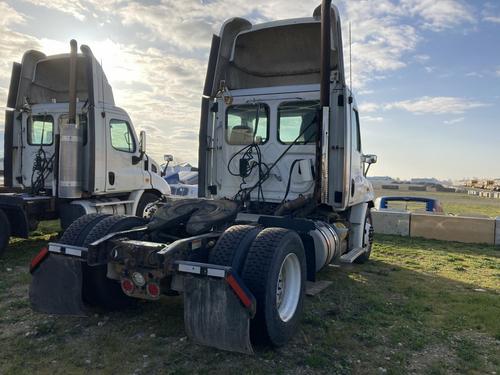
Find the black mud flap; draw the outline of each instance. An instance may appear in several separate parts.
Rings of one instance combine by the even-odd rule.
[[[85,309],[82,298],[82,270],[81,261],[67,257],[50,254],[32,273],[32,279],[29,291],[29,296],[32,307],[34,311],[50,314],[80,316],[86,316]]]
[[[250,354],[254,354],[250,339],[250,321],[251,315],[248,309],[244,307],[239,299],[225,278],[220,278],[189,276],[183,276],[184,300],[184,319],[186,332],[189,338],[200,344],[224,350]]]

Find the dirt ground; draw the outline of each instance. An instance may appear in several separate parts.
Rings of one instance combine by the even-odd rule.
[[[327,268],[319,274],[319,279],[332,281],[332,285],[314,297],[307,297],[305,312],[300,331],[290,344],[282,348],[257,347],[255,356],[250,356],[224,352],[194,344],[186,338],[183,325],[183,303],[181,297],[165,298],[156,303],[139,303],[136,308],[119,312],[94,311],[87,318],[59,317],[35,313],[31,310],[27,296],[30,279],[27,265],[32,257],[51,235],[48,227],[29,240],[14,242],[0,261],[0,374],[88,374],[92,373],[113,374],[338,374],[500,374],[500,251],[493,247],[384,236],[377,236],[371,260],[367,264]]]

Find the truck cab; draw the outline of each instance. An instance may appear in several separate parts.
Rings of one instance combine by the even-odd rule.
[[[352,207],[371,204],[374,198],[373,188],[365,176],[366,164],[374,161],[362,153],[359,115],[355,98],[345,81],[340,23],[336,8],[332,7],[330,45],[325,56],[329,70],[325,73],[326,83],[321,81],[321,25],[319,7],[314,12],[313,17],[277,21],[254,25],[245,19],[235,18],[226,21],[212,47],[213,70],[207,73],[208,90],[204,94],[212,98],[203,109],[200,127],[200,171],[206,170],[212,173],[200,173],[200,194],[220,198],[241,198],[246,194],[251,202],[276,204],[302,197],[311,197],[314,193],[316,177],[321,173],[322,187],[321,201],[336,211],[343,212]],[[321,143],[322,171],[317,171],[316,150]],[[321,85],[328,91],[328,102],[321,103]],[[322,134],[316,134],[322,121]],[[260,178],[270,169],[269,174],[265,179]]]
[[[93,212],[109,212],[141,215],[145,205],[170,193],[169,185],[161,176],[159,166],[145,153],[146,137],[144,131],[138,136],[127,112],[115,105],[113,91],[101,67],[87,46],[81,46],[81,55],[76,52],[76,41],[72,53],[49,56],[37,51],[28,51],[23,55],[22,62],[13,64],[5,121],[4,166],[4,186],[0,195],[0,208],[11,222],[23,218],[21,225],[11,225],[11,234],[25,238],[39,220],[61,217],[63,227],[67,227],[76,217]],[[75,114],[73,121],[70,114],[72,106]]]

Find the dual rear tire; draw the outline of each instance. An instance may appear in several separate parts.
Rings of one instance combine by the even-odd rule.
[[[101,214],[90,214],[82,216],[76,220],[68,227],[59,241],[63,244],[78,246],[86,246],[110,233],[130,229],[144,224],[146,220],[142,218],[131,216],[116,216]],[[92,266],[82,263],[82,294],[84,302],[89,305],[101,307],[109,310],[113,310],[125,308],[134,304],[137,300],[124,294],[119,283],[107,277],[107,265]]]
[[[221,237],[210,255],[209,263],[230,266],[238,273],[257,300],[257,309],[255,317],[251,322],[251,341],[269,343],[275,346],[281,346],[287,343],[297,331],[302,314],[305,291],[306,273],[306,264],[304,247],[298,234],[294,231],[282,228],[263,228],[246,225],[238,225],[229,228]]]

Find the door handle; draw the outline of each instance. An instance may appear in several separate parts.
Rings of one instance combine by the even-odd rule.
[[[355,183],[354,179],[351,179],[351,197],[355,196],[354,195],[355,189]]]
[[[108,180],[110,185],[114,185],[115,181],[115,173],[113,172],[108,172]]]

